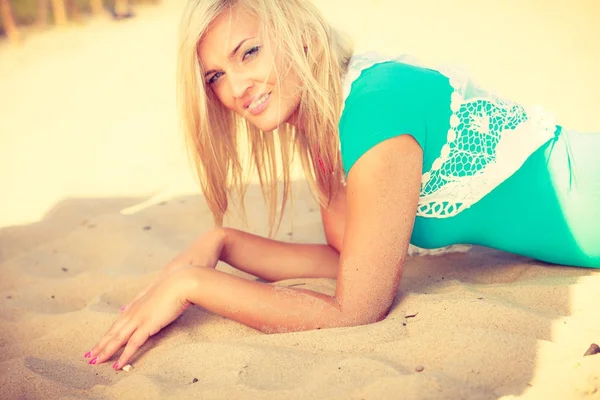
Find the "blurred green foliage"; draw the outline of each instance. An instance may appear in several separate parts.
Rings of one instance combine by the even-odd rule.
[[[39,21],[40,16],[39,14],[40,0],[9,0],[16,24],[21,27],[38,23],[44,21]],[[91,14],[90,0],[64,0],[66,9],[69,19],[77,18],[72,11],[76,6],[77,12],[82,16]],[[155,4],[161,0],[130,0],[129,3],[133,11],[136,4]],[[53,23],[53,19],[51,1],[47,0],[47,19],[46,23],[50,25]],[[107,13],[113,8],[114,0],[102,0]],[[4,28],[0,17],[0,35],[4,35]]]

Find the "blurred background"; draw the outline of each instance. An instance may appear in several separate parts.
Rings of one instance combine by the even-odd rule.
[[[51,25],[63,26],[75,22],[81,22],[90,16],[99,16],[109,12],[116,20],[133,17],[132,8],[137,4],[158,3],[160,0],[113,0],[109,1],[103,0],[0,0],[1,9],[0,32],[8,37],[13,42],[19,41],[23,29],[31,30],[33,28],[45,28]]]
[[[31,223],[45,217],[59,201],[69,198],[99,198],[132,197],[146,199],[131,205],[130,212],[174,196],[199,194],[183,149],[175,101],[175,74],[178,24],[185,2],[181,0],[0,0],[0,227]],[[355,37],[357,51],[374,50],[390,54],[409,53],[428,65],[455,64],[468,71],[478,83],[499,94],[530,105],[540,104],[555,114],[559,123],[580,131],[600,130],[600,3],[596,0],[506,0],[501,2],[488,0],[368,0],[314,0],[331,21]],[[91,206],[84,213],[94,213]]]

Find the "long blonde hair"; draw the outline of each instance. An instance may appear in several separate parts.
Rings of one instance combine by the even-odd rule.
[[[341,82],[353,51],[352,42],[330,26],[310,0],[190,0],[182,20],[178,66],[178,99],[187,146],[203,192],[216,224],[221,226],[232,195],[237,195],[243,210],[243,201],[248,183],[248,166],[243,165],[240,150],[240,142],[245,132],[248,145],[249,159],[258,174],[262,191],[269,208],[270,235],[279,226],[290,192],[290,170],[295,154],[299,155],[303,170],[312,192],[321,205],[325,205],[339,189],[343,173],[339,148],[338,124],[343,98]],[[283,124],[274,132],[262,132],[238,115],[222,106],[205,83],[197,51],[198,44],[214,19],[227,9],[239,4],[260,19],[272,41],[289,62],[303,84],[298,119],[303,121],[302,131],[288,124]],[[282,170],[283,192],[279,202],[278,156]]]

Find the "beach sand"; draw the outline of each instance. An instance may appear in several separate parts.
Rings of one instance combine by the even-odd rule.
[[[138,9],[136,18],[119,22],[100,17],[81,25],[28,35],[22,46],[0,45],[0,399],[465,399],[600,399],[600,355],[582,356],[593,342],[600,344],[600,273],[592,270],[548,265],[517,256],[481,248],[438,256],[410,257],[394,305],[386,319],[374,325],[287,334],[267,335],[194,307],[148,342],[133,360],[131,372],[113,371],[110,363],[90,367],[83,356],[108,328],[123,306],[152,279],[152,275],[213,223],[185,156],[175,108],[174,86],[177,24],[183,3],[175,1]],[[452,63],[466,68],[482,85],[527,104],[541,103],[556,114],[559,122],[578,130],[600,129],[597,112],[600,108],[600,42],[599,7],[593,0],[569,2],[442,0],[416,2],[319,0],[319,4],[332,19],[356,37],[357,48],[411,54],[429,64]],[[277,237],[284,241],[324,242],[319,213],[300,176],[296,174],[294,203]],[[266,214],[256,183],[247,195],[252,232],[265,233]],[[335,281],[306,279],[280,282],[333,293]],[[228,218],[229,226],[244,227],[237,218]],[[223,264],[217,268],[241,274]]]

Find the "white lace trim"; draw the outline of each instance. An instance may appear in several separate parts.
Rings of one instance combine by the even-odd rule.
[[[455,68],[444,67],[435,69],[448,78],[453,89],[450,106],[452,111],[446,144],[442,148],[439,156],[433,163],[431,169],[423,174],[417,216],[433,218],[448,218],[458,214],[476,203],[519,169],[531,154],[553,137],[556,127],[554,117],[540,107],[526,108],[518,104],[499,97],[480,88],[472,82],[466,74]],[[344,83],[344,100],[350,95],[351,86],[364,70],[378,63],[393,61],[422,66],[409,56],[387,57],[374,53],[363,54],[352,58]]]

